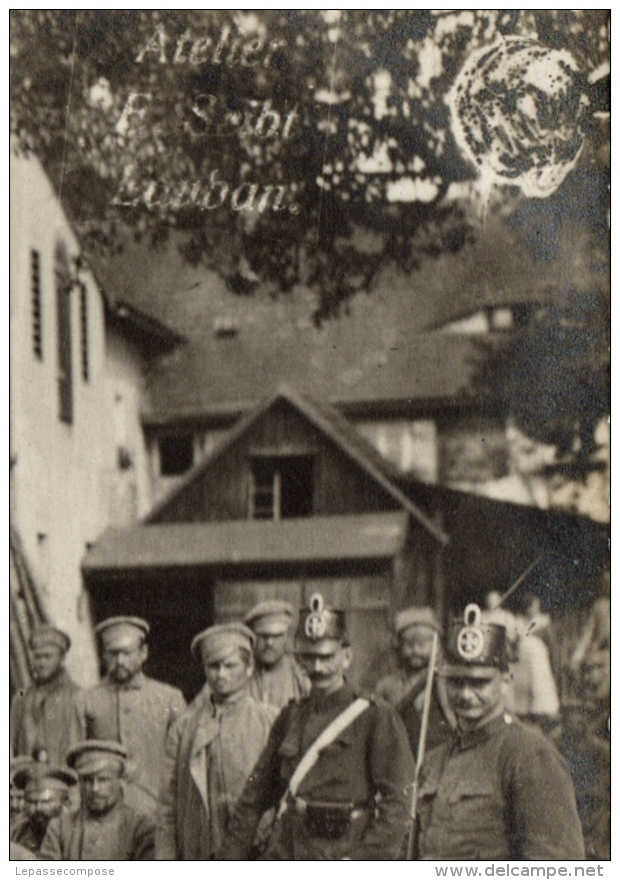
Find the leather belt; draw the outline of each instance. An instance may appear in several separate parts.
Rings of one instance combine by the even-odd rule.
[[[299,815],[303,816],[307,814],[308,809],[324,807],[329,809],[329,806],[336,807],[344,811],[348,807],[349,818],[353,820],[369,813],[369,807],[365,804],[360,804],[356,805],[350,802],[341,802],[328,804],[324,802],[317,802],[309,801],[298,796],[289,795],[287,799],[289,808]]]

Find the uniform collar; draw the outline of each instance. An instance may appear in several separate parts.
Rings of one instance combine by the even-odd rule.
[[[471,731],[464,732],[456,731],[455,735],[459,749],[464,751],[482,744],[486,742],[500,733],[504,729],[506,725],[512,723],[513,717],[507,713],[503,713],[490,721],[485,725]]]
[[[345,680],[344,684],[336,691],[327,695],[322,694],[320,691],[312,690],[308,698],[310,706],[313,711],[322,712],[342,706],[343,708],[351,702],[355,698],[355,693],[351,684]]]
[[[112,688],[121,691],[140,690],[143,688],[146,677],[141,670],[128,682],[124,683],[119,683],[108,677],[107,681]]]
[[[66,687],[71,680],[65,668],[63,666],[53,678],[39,685],[35,685],[35,688],[43,689],[49,692],[54,691],[61,690]]]

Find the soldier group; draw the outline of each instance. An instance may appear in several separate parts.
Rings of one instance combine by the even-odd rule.
[[[137,617],[113,617],[96,626],[106,676],[91,690],[80,691],[63,668],[69,637],[51,626],[42,627],[31,638],[33,686],[15,699],[12,711],[11,830],[12,858],[210,860],[583,859],[583,838],[569,771],[553,742],[541,732],[506,712],[502,690],[509,669],[505,628],[484,620],[477,606],[468,606],[463,618],[453,623],[438,653],[441,625],[431,608],[409,608],[394,620],[401,671],[380,681],[374,693],[359,693],[346,678],[353,656],[344,611],[327,607],[317,593],[299,615],[293,655],[287,652],[294,611],[288,603],[274,600],[259,603],[241,621],[215,625],[197,634],[190,651],[203,668],[206,684],[188,707],[179,690],[144,676],[149,623]]]

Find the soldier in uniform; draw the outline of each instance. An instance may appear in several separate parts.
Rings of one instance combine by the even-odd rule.
[[[343,859],[396,860],[407,831],[408,787],[414,776],[413,760],[402,721],[395,710],[381,699],[360,697],[345,678],[352,659],[343,611],[327,609],[320,594],[313,595],[310,607],[301,611],[296,638],[297,658],[312,682],[311,695],[284,708],[274,724],[270,739],[242,794],[218,858],[225,860],[248,859],[254,834],[262,815],[272,807],[277,811],[275,823],[260,858],[264,860],[338,860]]]
[[[310,690],[310,683],[306,675],[288,651],[288,643],[291,627],[293,610],[289,602],[271,599],[259,603],[246,614],[243,622],[255,633],[254,659],[255,669],[250,684],[250,692],[257,700],[282,708],[292,699],[296,700],[308,694]]]
[[[17,817],[11,829],[10,840],[38,855],[50,820],[63,812],[68,802],[68,789],[77,783],[77,776],[67,768],[53,766],[44,762],[32,761],[26,766],[16,771],[13,777],[14,784],[23,790],[25,800],[23,812]]]
[[[152,860],[154,848],[154,824],[152,819],[135,811],[124,802],[123,779],[127,756],[125,748],[118,742],[91,740],[76,744],[67,757],[67,763],[78,773],[82,806],[75,812],[61,814],[50,821],[39,852],[43,858],[57,860]]]
[[[11,760],[9,777],[10,785],[10,799],[9,803],[10,809],[9,813],[10,827],[12,829],[14,821],[22,814],[25,808],[25,796],[23,788],[16,785],[15,778],[20,770],[24,769],[32,763],[34,759],[31,755],[19,755]]]
[[[178,859],[183,860],[210,859],[221,844],[237,800],[265,744],[278,711],[276,707],[257,702],[249,693],[248,684],[253,672],[252,653],[254,634],[240,622],[213,626],[197,635],[192,642],[192,654],[201,661],[207,681],[207,685],[173,727],[168,737],[166,781],[162,793],[156,841],[157,860]]]
[[[155,814],[163,777],[162,773],[165,757],[165,740],[171,725],[185,708],[186,704],[182,693],[174,687],[147,677],[142,670],[149,654],[146,639],[150,629],[148,622],[136,617],[112,617],[98,624],[94,629],[100,638],[102,657],[107,674],[97,685],[82,694],[77,707],[83,738],[113,740],[123,744],[127,750],[129,758],[126,802],[141,812]]]
[[[423,702],[434,633],[442,634],[442,629],[435,611],[429,607],[411,607],[398,612],[394,619],[394,628],[399,669],[378,682],[374,691],[398,710],[405,723],[412,749],[416,753],[420,733]],[[447,739],[456,725],[456,720],[448,702],[445,686],[442,680],[438,680],[434,689],[431,703],[426,744],[428,750]]]
[[[64,661],[71,644],[69,636],[51,625],[43,625],[34,630],[30,638],[31,666],[34,685],[23,693],[17,693],[12,704],[10,738],[12,755],[32,755],[39,750],[44,750],[50,762],[54,764],[63,764],[68,750],[79,737],[79,729],[76,723],[74,700],[80,689],[65,670]]]
[[[505,711],[502,687],[508,668],[505,626],[483,622],[479,606],[471,605],[466,608],[463,620],[455,622],[449,632],[445,662],[439,673],[445,680],[449,700],[457,719],[457,729],[452,739],[427,753],[420,780],[418,805],[419,825],[418,856],[422,859],[496,860],[584,859],[584,846],[571,778],[565,762],[551,743],[539,730],[523,723]]]

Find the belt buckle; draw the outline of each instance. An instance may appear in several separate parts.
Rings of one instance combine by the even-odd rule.
[[[296,813],[301,816],[305,816],[307,809],[307,801],[300,797],[291,794],[291,805]]]
[[[323,839],[334,840],[341,839],[349,833],[353,814],[355,810],[355,804],[348,802],[306,802],[304,815],[306,828],[312,836]]]

